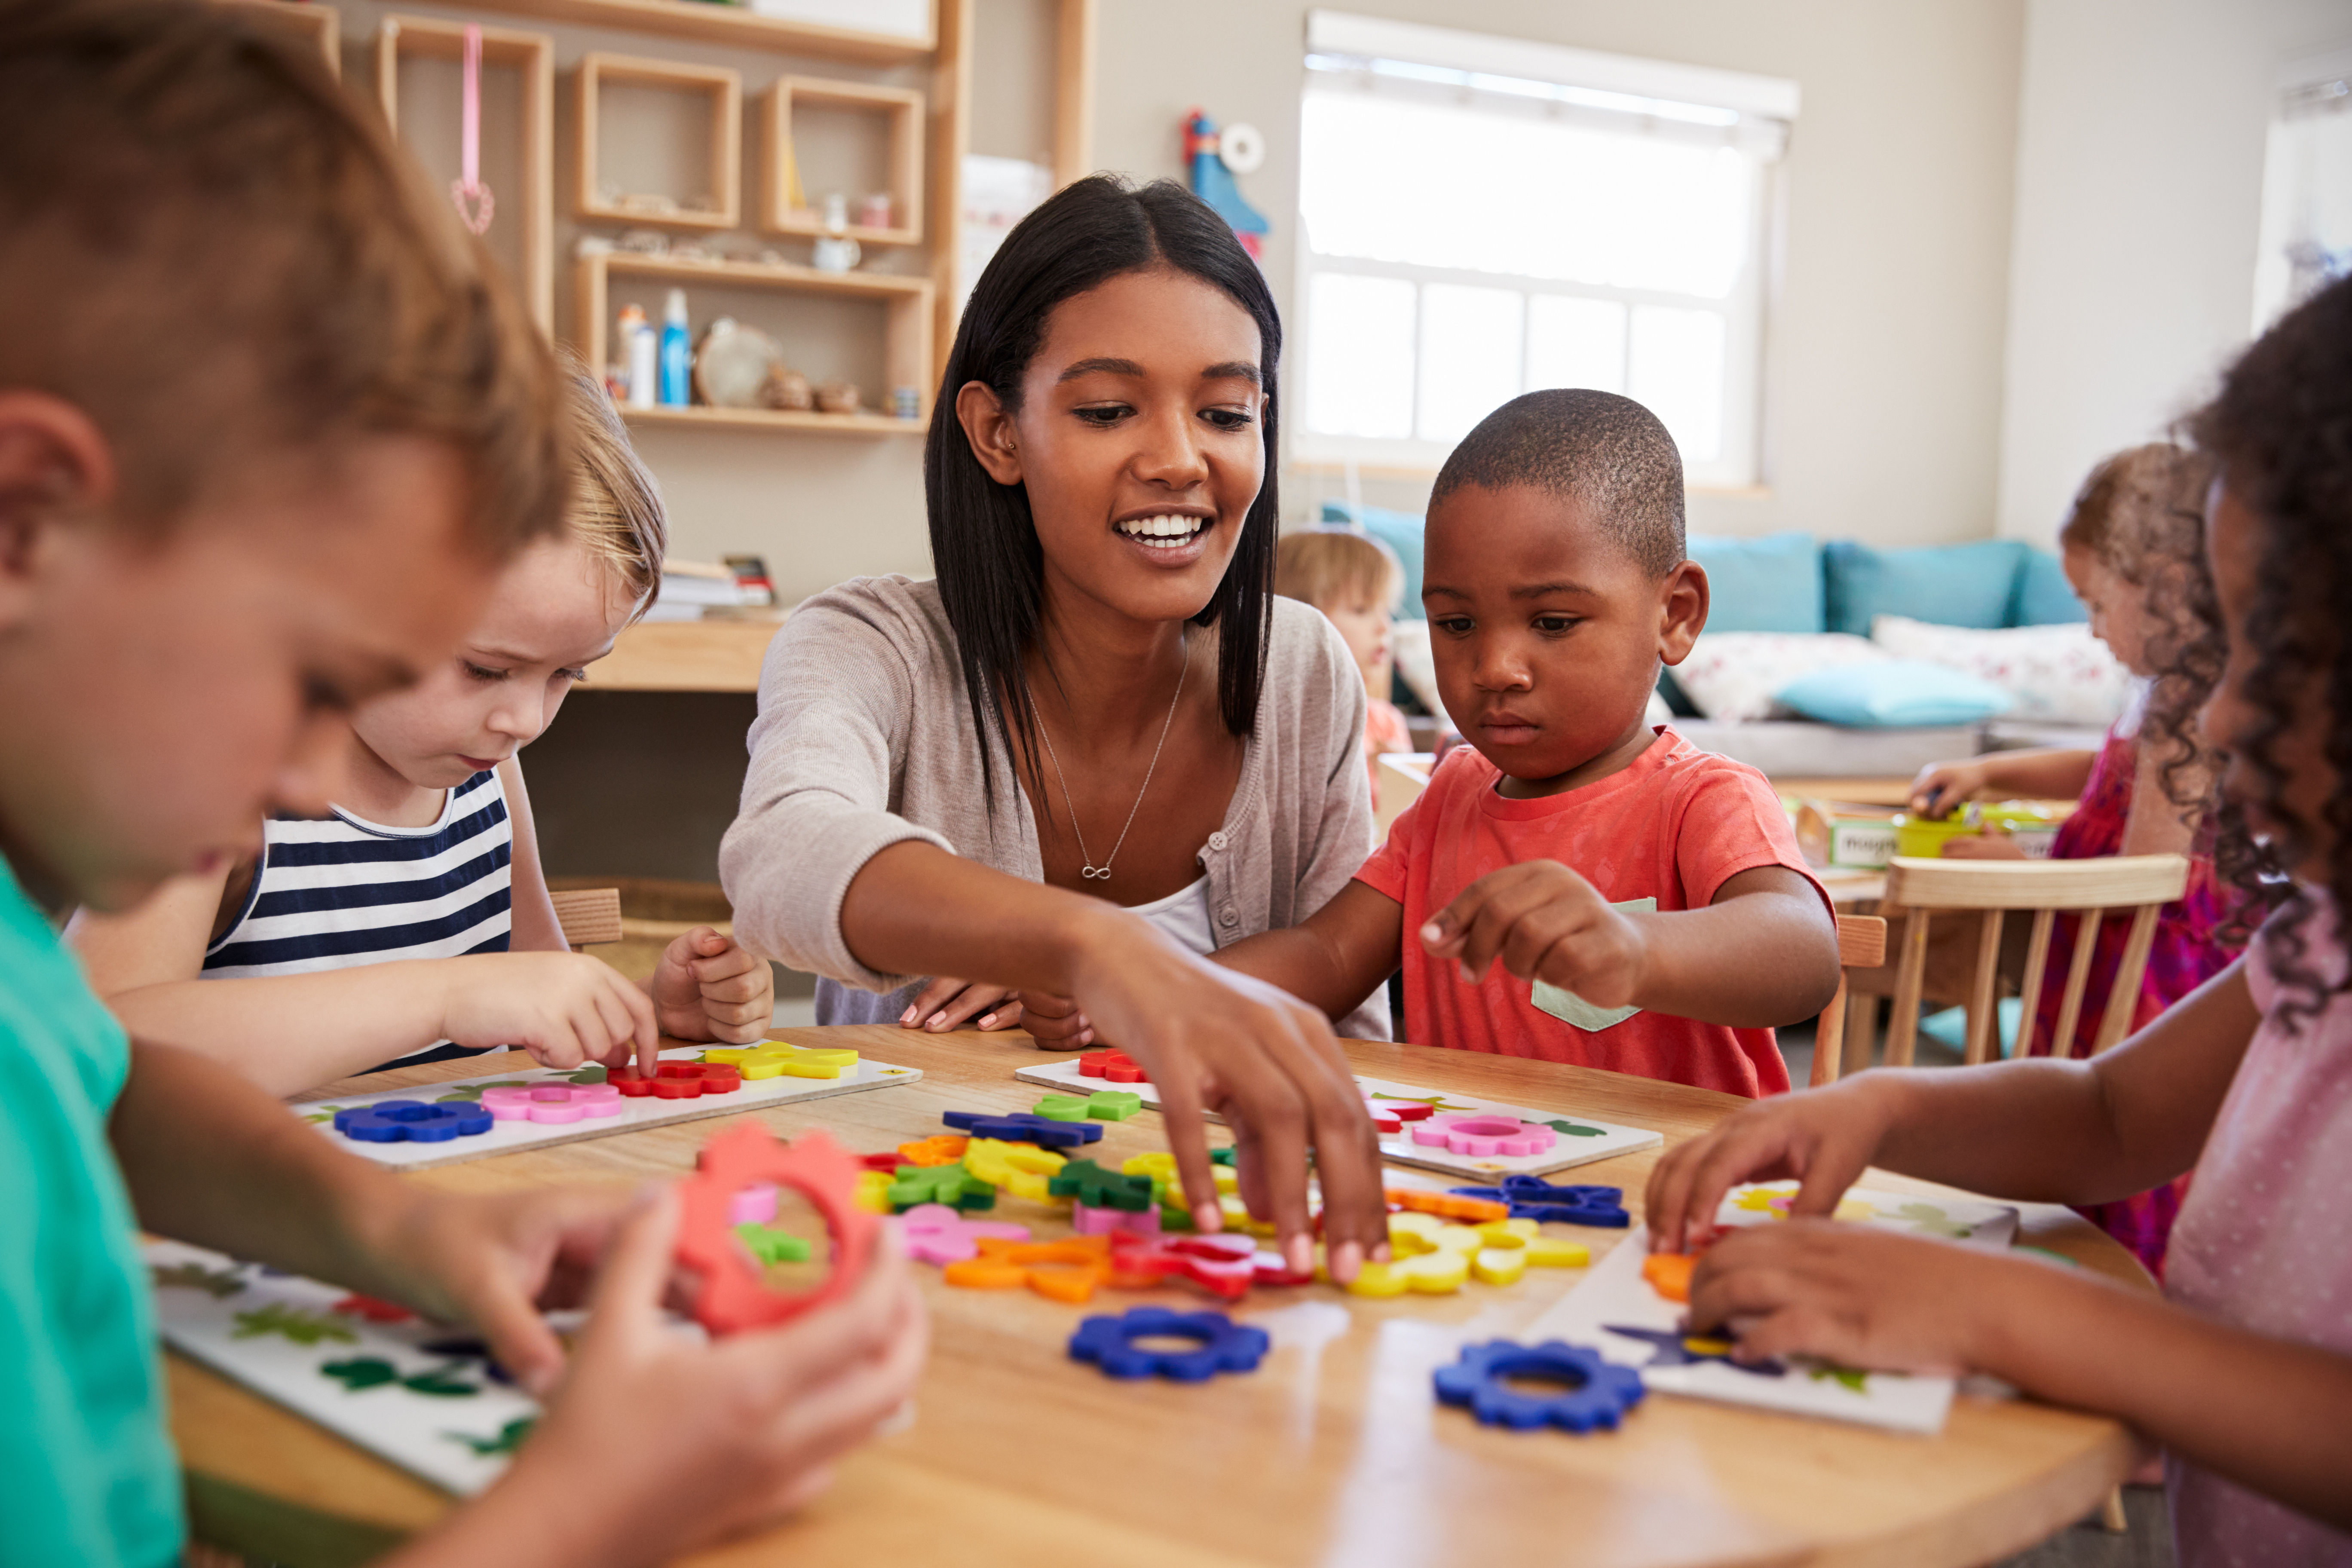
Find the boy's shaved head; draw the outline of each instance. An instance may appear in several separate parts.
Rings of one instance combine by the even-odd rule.
[[[1448,457],[1433,488],[1431,508],[1465,485],[1496,490],[1526,485],[1579,501],[1590,516],[1653,575],[1663,576],[1685,558],[1683,467],[1673,439],[1659,419],[1641,404],[1621,395],[1590,389],[1551,389],[1528,393],[1503,405],[1474,428]]]

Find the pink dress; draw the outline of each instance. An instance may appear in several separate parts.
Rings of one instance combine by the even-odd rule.
[[[2236,894],[2216,881],[2210,855],[2192,850],[2189,883],[2182,899],[2161,910],[2129,1029],[2137,1030],[2221,971],[2235,957],[2213,934],[2235,907]],[[2127,715],[2109,734],[2096,757],[2077,810],[2059,827],[2052,851],[2053,859],[2087,858],[2120,854],[2137,770],[2137,740],[2121,730],[2134,720]],[[2155,1190],[2113,1203],[2084,1206],[2081,1212],[2133,1251],[2156,1278],[2163,1279],[2167,1240],[2189,1178],[2185,1176]],[[2080,1016],[2066,1054],[2077,1059],[2088,1056],[2102,1020],[2101,1012],[2127,941],[2129,920],[2111,917],[2101,923]],[[2025,1053],[2050,1056],[2080,919],[2061,914],[2054,926],[2047,966]]]
[[[2323,1013],[2294,1032],[2273,1008],[2294,990],[2273,975],[2258,940],[2245,969],[2250,993],[2263,1017],[2223,1102],[2172,1233],[2167,1296],[2180,1305],[2246,1330],[2352,1356],[2352,994],[2335,992]],[[2352,1537],[2209,1472],[2168,1458],[2168,1480],[2178,1557],[2184,1568],[2312,1568],[2352,1564]],[[2347,956],[2325,898],[2307,925],[2305,963],[2328,984],[2343,982]]]

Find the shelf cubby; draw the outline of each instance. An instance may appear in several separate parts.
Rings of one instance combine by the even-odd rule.
[[[925,97],[918,91],[836,80],[787,76],[779,79],[763,97],[760,135],[763,157],[760,207],[761,230],[773,235],[814,237],[827,233],[815,191],[803,187],[802,205],[792,201],[796,161],[794,119],[796,110],[807,108],[848,111],[886,121],[887,184],[895,222],[887,227],[851,223],[844,233],[862,245],[912,246],[923,243]],[[860,193],[847,192],[854,211]]]
[[[693,230],[729,230],[739,226],[740,207],[741,78],[737,71],[652,58],[592,52],[581,58],[576,79],[577,184],[575,212],[581,217],[628,225]],[[703,99],[709,124],[708,174],[712,189],[706,193],[714,205],[707,208],[688,205],[684,197],[673,210],[646,210],[606,196],[601,189],[605,161],[602,155],[603,95],[607,88],[636,88]]]
[[[695,405],[619,408],[623,417],[633,425],[871,435],[921,435],[927,428],[932,366],[933,286],[928,279],[865,272],[830,273],[793,264],[688,260],[618,251],[581,257],[575,293],[578,313],[575,342],[590,366],[608,363],[614,279],[631,279],[689,289],[762,290],[881,305],[883,321],[881,361],[886,384],[865,390],[886,405],[891,386],[913,386],[922,393],[917,418],[904,419],[878,412],[841,415],[801,411]]]
[[[515,157],[506,163],[518,178],[488,178],[497,203],[488,242],[494,253],[509,250],[499,226],[510,224],[518,238],[507,257],[535,320],[546,330],[552,330],[553,41],[548,35],[491,26],[481,27],[483,75],[511,69],[517,78]],[[436,175],[436,187],[445,190],[457,167],[456,153],[420,145],[415,124],[402,135],[401,83],[404,62],[423,58],[462,63],[465,25],[437,18],[394,15],[383,18],[374,39],[375,90],[387,124]]]
[[[807,18],[761,14],[744,5],[698,0],[477,0],[478,8],[574,25],[625,29],[669,37],[781,53],[883,65],[907,64],[930,55],[937,45],[937,0],[916,0],[921,29],[892,30],[850,26]]]
[[[340,15],[331,6],[309,0],[226,0],[271,31],[319,48],[331,73],[340,79],[341,73]]]

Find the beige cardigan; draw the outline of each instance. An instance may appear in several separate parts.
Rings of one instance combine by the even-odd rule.
[[[740,812],[721,843],[720,868],[739,940],[751,950],[818,976],[821,1023],[895,1022],[922,982],[868,970],[852,955],[840,929],[848,885],[872,856],[899,840],[919,839],[1032,882],[1043,879],[1034,815],[1002,745],[991,746],[994,811],[978,779],[979,750],[951,632],[935,583],[892,576],[854,579],[805,601],[774,638],[765,658]],[[1257,720],[1223,824],[1201,848],[1217,945],[1305,920],[1345,886],[1372,848],[1373,817],[1361,760],[1367,697],[1338,632],[1307,604],[1275,599],[1266,673]],[[1339,1026],[1344,1034],[1388,1038],[1385,995],[1378,992]]]

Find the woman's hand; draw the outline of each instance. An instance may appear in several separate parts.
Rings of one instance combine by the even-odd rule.
[[[1364,1258],[1386,1257],[1387,1220],[1376,1135],[1349,1065],[1321,1012],[1263,982],[1212,964],[1181,949],[1136,917],[1109,910],[1079,950],[1072,992],[1104,1039],[1135,1056],[1156,1088],[1188,1204],[1204,1229],[1216,1229],[1217,1194],[1204,1136],[1203,1109],[1214,1110],[1232,1125],[1246,1163],[1245,1201],[1276,1226],[1287,1265],[1302,1271],[1312,1266],[1313,1231],[1308,1213],[1307,1161],[1312,1150],[1323,1200],[1322,1230],[1334,1279],[1351,1280]]]
[[[1747,1181],[1797,1178],[1801,1184],[1789,1209],[1791,1217],[1827,1216],[1873,1159],[1894,1116],[1884,1087],[1873,1074],[1819,1089],[1800,1091],[1759,1100],[1725,1119],[1711,1131],[1670,1150],[1653,1170],[1643,1204],[1654,1251],[1683,1252],[1704,1247],[1715,1230],[1714,1218],[1728,1188]]]
[[[713,928],[701,925],[669,942],[646,988],[655,1003],[661,1033],[686,1039],[748,1044],[764,1038],[774,1019],[774,985],[769,964]]]
[[[1920,770],[1909,790],[1909,809],[1925,816],[1940,818],[1983,792],[1989,786],[1988,768],[1979,760],[1933,763]]]
[[[1091,1028],[1069,999],[1018,991],[1010,987],[971,983],[951,976],[931,979],[897,1021],[899,1027],[945,1033],[970,1022],[983,1032],[1024,1027],[1042,1044],[1071,1048],[1091,1043]]]
[[[440,1035],[470,1049],[520,1047],[546,1067],[568,1069],[591,1062],[620,1063],[635,1054],[640,1070],[651,1074],[658,1061],[658,1026],[654,1002],[646,991],[599,959],[581,953],[530,952],[471,955],[432,962],[441,986]]]

